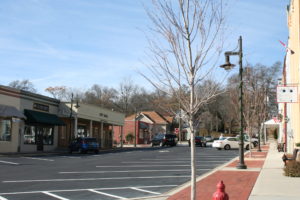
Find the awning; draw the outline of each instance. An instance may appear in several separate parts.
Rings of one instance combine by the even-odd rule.
[[[141,122],[140,121],[139,127],[142,129],[148,129],[148,127],[149,129],[148,124]]]
[[[27,118],[26,122],[29,123],[37,123],[51,125],[59,125],[57,126],[65,125],[65,123],[60,119],[59,119],[57,115],[46,113],[30,110],[25,109],[24,112]]]
[[[13,117],[17,118],[26,119],[26,118],[23,113],[22,113],[16,108],[12,106],[9,106],[0,104],[0,117]]]

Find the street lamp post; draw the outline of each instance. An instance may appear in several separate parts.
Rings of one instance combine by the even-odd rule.
[[[72,125],[73,111],[73,104],[74,100],[73,98],[74,96],[72,92],[71,97],[71,101],[70,116],[70,138],[73,139],[72,129]],[[74,139],[77,135],[77,124],[75,121],[74,128]],[[75,108],[78,109],[80,107],[78,101],[78,96],[76,99],[76,103]],[[77,114],[75,116],[77,119]]]
[[[239,94],[240,106],[240,133],[239,152],[239,162],[236,168],[241,169],[245,169],[248,167],[245,165],[244,158],[244,137],[243,128],[244,130],[243,123],[244,119],[243,114],[243,70],[242,59],[243,55],[242,46],[242,38],[240,35],[239,40],[239,51],[236,52],[230,51],[225,52],[225,59],[226,63],[225,64],[220,66],[226,70],[228,70],[232,69],[235,65],[230,63],[230,56],[239,56],[239,67],[240,87]]]

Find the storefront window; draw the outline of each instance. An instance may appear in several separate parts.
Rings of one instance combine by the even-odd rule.
[[[88,130],[87,132],[86,126],[78,126],[77,130],[78,136],[79,137],[88,137],[89,135]]]
[[[24,144],[35,144],[36,142],[35,136],[36,138],[35,127],[33,126],[25,126],[24,139]]]
[[[0,117],[0,141],[11,141],[11,120],[9,119],[1,119]]]
[[[36,140],[38,136],[42,135],[42,140],[44,145],[53,145],[53,127],[44,127],[38,126],[38,127],[26,125],[25,127],[24,138],[24,144],[36,144],[37,142],[37,140]]]
[[[45,127],[43,129],[43,144],[48,145],[53,145],[53,128]]]

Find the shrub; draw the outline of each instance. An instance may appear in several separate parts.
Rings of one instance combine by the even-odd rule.
[[[300,162],[294,161],[288,161],[287,164],[284,169],[284,174],[285,176],[296,177],[300,177]]]
[[[132,142],[134,138],[134,135],[131,133],[130,133],[126,135],[126,141],[128,142]]]
[[[274,139],[278,139],[278,136],[277,131],[274,131],[273,136],[274,134]]]
[[[296,143],[296,147],[300,147],[300,143]]]

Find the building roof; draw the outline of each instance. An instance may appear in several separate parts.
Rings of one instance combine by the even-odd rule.
[[[143,115],[148,118],[152,121],[157,124],[165,124],[172,123],[172,121],[173,117],[169,116],[163,116],[158,113],[159,112],[153,111],[142,111],[138,114]],[[134,120],[134,119],[136,115],[134,114],[128,116],[124,119],[128,121],[130,120]]]

